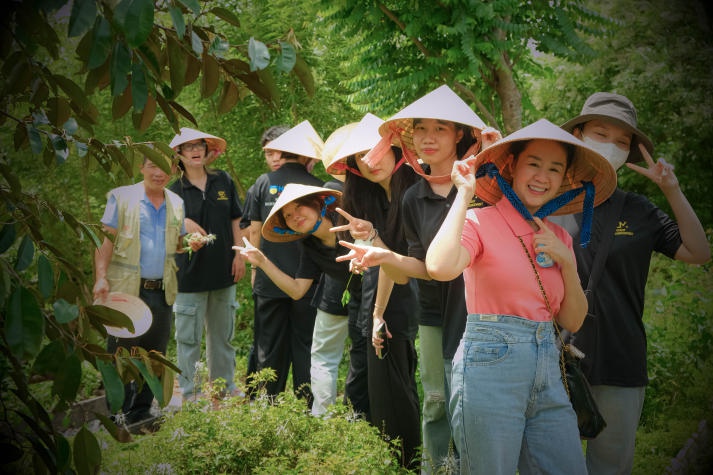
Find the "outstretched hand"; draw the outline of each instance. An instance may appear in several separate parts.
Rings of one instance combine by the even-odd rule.
[[[462,189],[469,192],[469,196],[474,195],[476,183],[475,174],[475,157],[472,156],[462,160],[454,162],[451,175],[451,179],[453,183],[459,190]]]
[[[257,267],[261,265],[265,262],[266,258],[262,252],[248,241],[246,237],[242,237],[245,246],[232,246],[232,249],[238,251],[240,255],[247,259],[251,264]]]
[[[357,218],[351,215],[342,209],[337,207],[335,211],[345,218],[348,222],[348,224],[337,226],[330,228],[330,232],[349,231],[353,239],[368,240],[374,228],[373,224],[369,221]]]
[[[350,253],[336,257],[336,262],[350,261],[350,272],[361,274],[367,268],[382,264],[390,252],[386,249],[374,246],[366,246],[348,242],[349,241],[339,241],[339,244],[346,248],[350,249]]]
[[[642,144],[638,144],[639,148],[647,164],[647,168],[631,163],[626,163],[626,166],[632,170],[648,178],[659,186],[663,190],[676,188],[680,185],[674,171],[674,166],[668,163],[665,159],[661,158],[654,162],[646,147]]]

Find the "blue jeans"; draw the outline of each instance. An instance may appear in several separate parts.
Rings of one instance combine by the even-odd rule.
[[[643,406],[645,393],[645,387],[621,387],[601,385],[593,385],[592,390],[593,396],[602,415],[607,423],[607,427],[594,439],[587,441],[586,456],[587,467],[590,475],[601,475],[630,474],[633,467],[636,433]]]
[[[446,387],[444,367],[442,338],[443,332],[441,326],[433,326],[419,325],[420,368],[421,382],[423,390],[422,421],[423,450],[422,457],[422,473],[434,473],[447,455],[451,436],[450,425],[446,415]]]
[[[178,379],[184,398],[191,398],[201,393],[201,388],[196,386],[196,363],[200,361],[202,336],[204,327],[206,335],[206,358],[210,382],[220,377],[225,380],[226,391],[232,391],[236,387],[234,382],[235,362],[235,350],[232,343],[237,302],[235,296],[236,286],[232,285],[226,288],[202,292],[178,293],[174,304],[175,320],[175,333],[177,357],[177,365],[182,372]]]
[[[316,315],[311,348],[311,366],[310,370],[312,394],[314,399],[311,411],[312,415],[320,415],[325,413],[328,406],[336,402],[338,373],[339,365],[343,355],[345,343],[348,332],[348,316],[330,314],[318,308]]]
[[[551,322],[536,322],[513,316],[482,314],[471,314],[468,318],[465,332],[454,358],[452,381],[451,409],[454,438],[460,457],[461,473],[503,474],[512,475],[518,468],[521,474],[536,473],[559,474],[586,474],[584,457],[581,447],[576,417],[562,383],[554,330]]]

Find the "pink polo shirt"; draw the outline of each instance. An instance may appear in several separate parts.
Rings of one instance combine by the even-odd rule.
[[[466,304],[468,313],[513,315],[536,321],[547,321],[551,318],[529,260],[516,236],[521,236],[533,259],[536,254],[533,249],[534,231],[525,219],[518,213],[507,199],[502,199],[494,206],[467,211],[461,243],[470,254],[470,262],[463,273],[465,282]],[[558,312],[564,295],[564,284],[557,264],[549,268],[543,268],[536,265],[555,316]],[[571,236],[559,226],[545,219],[546,224],[573,252]]]

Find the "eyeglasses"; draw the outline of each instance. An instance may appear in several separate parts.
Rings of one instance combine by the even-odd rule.
[[[185,151],[192,152],[190,151],[205,149],[207,145],[205,142],[201,141],[202,142],[192,143],[185,143],[180,146],[181,150],[181,151]]]

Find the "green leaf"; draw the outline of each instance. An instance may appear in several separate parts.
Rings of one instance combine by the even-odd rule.
[[[160,151],[150,147],[145,144],[140,143],[136,144],[133,144],[133,148],[145,156],[164,171],[169,174],[171,173],[171,159],[165,155]]]
[[[226,113],[232,109],[239,100],[239,90],[237,86],[233,81],[226,79],[224,82],[220,97],[218,103],[217,109],[220,114]]]
[[[5,324],[5,335],[8,345],[15,356],[20,359],[30,358],[35,356],[39,351],[44,331],[44,320],[39,305],[31,291],[19,286],[12,294],[8,303]]]
[[[107,400],[109,404],[111,413],[119,411],[123,405],[125,396],[124,385],[118,372],[115,366],[100,359],[97,359],[97,367],[101,374]]]
[[[111,50],[111,28],[109,23],[104,16],[100,16],[97,20],[94,26],[93,38],[90,51],[87,67],[90,69],[94,69],[105,63]]]
[[[62,363],[66,358],[65,352],[62,342],[58,340],[54,340],[44,346],[34,361],[32,368],[32,373],[40,375],[54,375],[59,369]]]
[[[204,48],[203,47],[203,43],[201,39],[196,33],[195,31],[191,31],[191,45],[193,50],[196,54],[197,56],[201,56],[203,52]]]
[[[90,29],[96,18],[97,14],[96,0],[73,0],[68,29],[68,38],[80,36]]]
[[[123,93],[129,83],[127,76],[131,68],[131,54],[125,43],[122,41],[118,41],[115,45],[113,51],[111,63],[111,84],[112,96],[116,97]]]
[[[252,71],[265,69],[269,65],[270,55],[268,48],[264,43],[251,37],[249,40],[248,49],[248,53],[250,60],[250,70]]]
[[[93,305],[85,307],[85,310],[91,321],[96,325],[106,325],[121,328],[127,328],[129,331],[134,332],[135,328],[131,319],[124,313],[114,309],[101,305]]]
[[[215,7],[210,10],[210,12],[227,22],[236,27],[240,27],[240,23],[238,17],[231,11],[225,8],[221,7]]]
[[[57,434],[55,437],[57,444],[57,448],[56,452],[57,456],[57,463],[58,473],[68,473],[68,469],[71,461],[71,447],[67,439],[61,434]]]
[[[295,65],[297,57],[295,48],[292,44],[285,42],[280,42],[281,52],[277,59],[276,66],[279,71],[284,72],[288,72],[292,70]]]
[[[203,54],[203,63],[200,90],[202,98],[206,98],[212,95],[219,85],[220,71],[219,65],[215,58],[208,54]]]
[[[32,153],[37,155],[41,154],[44,148],[44,144],[41,136],[39,130],[32,125],[28,124],[26,125],[28,138],[30,143],[30,147],[32,151]]]
[[[196,0],[179,0],[180,2],[190,10],[191,10],[194,15],[196,15],[200,14],[201,10],[200,3]]]
[[[149,36],[153,28],[154,18],[154,6],[152,0],[121,0],[121,2],[117,5],[113,16],[124,33],[126,41],[130,47],[136,48],[143,44]]]
[[[95,436],[83,425],[74,438],[73,453],[73,458],[78,475],[92,475],[99,472],[101,464],[101,452],[100,447]]]
[[[14,242],[16,238],[16,232],[14,223],[9,223],[4,225],[0,231],[0,254],[4,253],[11,247]]]
[[[14,267],[16,271],[21,272],[28,268],[32,262],[34,255],[34,244],[32,240],[29,235],[25,235],[18,249],[15,265]]]
[[[64,138],[60,135],[50,134],[51,142],[57,164],[61,164],[65,162],[69,155],[69,149],[67,144]]]
[[[136,366],[151,390],[154,396],[159,402],[159,403],[163,408],[164,404],[163,393],[163,388],[161,383],[158,377],[151,371],[147,367],[142,360],[136,358],[132,358],[131,360],[135,366]]]
[[[44,254],[40,254],[38,258],[38,285],[41,295],[46,299],[51,296],[54,288],[54,274],[51,262],[49,260]]]
[[[78,318],[79,314],[79,308],[76,304],[71,304],[63,299],[59,299],[53,303],[53,308],[55,313],[55,317],[58,322],[62,324],[68,323]]]
[[[72,134],[76,133],[79,128],[79,126],[75,118],[71,117],[62,125],[62,128],[70,135],[74,135]]]
[[[343,293],[341,298],[341,302],[342,306],[346,306],[349,302],[351,298],[351,295],[349,291],[345,289]]]
[[[186,24],[181,9],[174,6],[169,7],[169,12],[171,17],[177,34],[179,38],[183,38],[185,34]]]
[[[298,77],[309,97],[313,96],[315,92],[315,84],[314,79],[308,65],[300,55],[297,55],[294,70],[295,73]]]
[[[131,83],[132,99],[133,108],[137,112],[142,112],[147,102],[148,94],[148,89],[144,67],[142,63],[135,63],[132,67]]]
[[[230,45],[228,41],[220,36],[216,36],[211,43],[209,47],[208,53],[218,58],[223,58],[225,53],[229,50]]]
[[[52,388],[52,393],[58,395],[62,400],[69,401],[73,401],[76,397],[80,385],[82,373],[81,363],[78,357],[75,353],[71,353],[61,364],[55,376]]]
[[[168,61],[171,85],[174,95],[178,94],[182,90],[185,83],[187,64],[187,60],[186,55],[188,54],[183,48],[178,40],[169,34],[167,37],[167,43]]]

